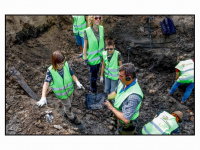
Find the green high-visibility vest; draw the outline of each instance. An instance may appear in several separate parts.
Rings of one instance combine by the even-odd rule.
[[[119,52],[116,50],[115,50],[111,59],[109,63],[107,57],[108,53],[107,51],[103,51],[103,59],[105,63],[104,73],[105,77],[106,77],[112,80],[118,80],[119,72],[118,57]]]
[[[177,128],[178,128],[178,125],[176,121],[176,118],[172,115],[165,111],[163,112],[159,115],[159,116],[155,118],[150,122],[144,125],[142,130],[142,134],[171,134],[171,132]]]
[[[176,69],[180,70],[180,75],[177,81],[177,82],[182,83],[193,83],[194,81],[194,62],[190,59],[188,60],[182,61],[181,60],[175,68],[178,68]]]
[[[87,56],[88,64],[91,65],[95,65],[100,63],[102,58],[102,53],[104,49],[104,30],[103,26],[99,25],[98,28],[99,26],[99,43],[95,36],[91,28],[92,27],[87,27],[89,28],[85,29],[87,35],[88,41]],[[84,60],[84,55],[83,58]]]
[[[84,31],[87,27],[87,23],[85,19],[85,16],[73,16],[74,20],[73,18],[74,22],[73,20],[73,34],[74,32],[77,36],[79,34],[82,38],[84,34]]]
[[[134,93],[135,94],[139,95],[141,98],[141,100],[136,109],[131,119],[131,120],[135,120],[139,115],[139,111],[142,101],[143,97],[143,93],[137,81],[135,81],[137,82],[126,90],[120,93],[121,89],[123,88],[123,84],[120,82],[118,85],[117,95],[116,95],[115,99],[114,106],[117,110],[122,111],[122,110],[121,106],[124,100],[130,95]],[[124,122],[120,120],[122,123]]]
[[[64,73],[64,77],[62,78],[57,71],[55,71],[51,65],[49,68],[47,69],[49,69],[53,79],[53,81],[51,81],[50,86],[52,89],[56,97],[60,99],[66,99],[72,94],[74,90],[73,81],[72,77],[70,73],[69,68],[67,61],[66,62],[63,68]]]

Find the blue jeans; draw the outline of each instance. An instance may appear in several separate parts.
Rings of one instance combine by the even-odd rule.
[[[100,65],[101,64],[98,64],[94,65],[89,65],[90,67],[90,91],[94,93],[98,92],[97,91],[97,86],[96,82],[99,69]]]
[[[78,46],[82,45],[82,48],[84,48],[84,41],[83,36],[82,38],[79,34],[77,35],[75,34],[76,41]]]
[[[113,92],[114,90],[115,92],[115,88],[116,88],[118,84],[118,80],[112,80],[106,77],[105,78],[105,87],[104,92],[109,94]]]
[[[194,83],[189,83],[189,84],[186,89],[186,93],[185,91],[183,98],[182,96],[182,102],[185,102],[190,95],[194,87]],[[184,83],[180,83],[176,81],[172,87],[170,91],[170,94],[173,94],[175,92],[179,85],[186,84]]]

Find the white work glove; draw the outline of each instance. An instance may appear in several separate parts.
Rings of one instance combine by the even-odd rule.
[[[103,83],[103,77],[100,77],[100,83]]]
[[[47,104],[46,97],[42,97],[39,102],[35,103],[40,107],[41,107],[45,104]]]
[[[85,90],[85,89],[82,84],[78,81],[75,83],[77,84],[77,88],[80,89],[81,89],[81,88]]]

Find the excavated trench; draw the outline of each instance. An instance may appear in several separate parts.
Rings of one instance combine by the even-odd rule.
[[[60,16],[60,22],[46,24],[37,28],[26,25],[27,29],[26,32],[22,31],[17,33],[15,42],[6,45],[6,134],[62,134],[66,135],[68,134],[111,135],[115,134],[116,128],[116,123],[109,118],[113,115],[108,109],[94,110],[87,110],[85,103],[85,94],[89,92],[89,68],[84,66],[82,59],[77,59],[79,52],[79,48],[76,44],[70,23],[66,22],[66,18],[62,21],[64,17]],[[129,21],[132,16],[115,16],[107,16],[104,21],[105,27],[105,36],[113,36],[116,40],[116,49],[121,52],[123,59],[123,63],[132,62],[136,68],[138,81],[144,94],[144,98],[140,110],[140,115],[138,119],[138,125],[136,134],[141,134],[141,130],[144,124],[152,120],[156,113],[163,110],[170,112],[178,110],[184,112],[183,121],[180,125],[179,134],[186,135],[194,135],[194,89],[185,105],[180,104],[181,99],[186,89],[186,85],[180,86],[172,96],[168,96],[168,92],[175,81],[175,71],[174,67],[176,63],[176,59],[185,53],[178,51],[173,47],[174,43],[180,44],[180,41],[166,42],[157,42],[159,38],[152,42],[153,51],[149,51],[149,43],[148,32],[141,36],[135,30]],[[82,83],[86,90],[78,90],[75,84],[74,97],[72,104],[72,110],[82,121],[82,125],[76,126],[68,121],[64,116],[61,102],[54,95],[51,90],[47,97],[48,105],[41,108],[37,108],[36,103],[12,77],[7,68],[13,66],[20,72],[24,79],[33,91],[40,97],[47,68],[51,65],[50,58],[52,52],[58,49],[63,50],[71,67],[81,83]],[[51,110],[54,118],[52,123],[45,122],[44,116],[46,110]],[[99,83],[99,76],[98,79],[98,93],[103,93],[104,85]],[[158,34],[153,32],[158,30],[158,25],[152,31],[152,40]],[[135,21],[140,21],[146,16],[139,16],[132,19]],[[116,21],[118,18],[118,22],[110,27],[105,25]],[[147,24],[143,22],[144,30],[148,31]],[[54,128],[54,125],[59,125],[61,129]],[[188,56],[194,57],[194,55],[188,52]],[[128,51],[127,46],[131,46],[128,56]]]

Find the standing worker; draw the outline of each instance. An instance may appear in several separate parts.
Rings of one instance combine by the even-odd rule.
[[[72,111],[71,105],[73,98],[73,94],[74,88],[73,81],[76,82],[78,89],[84,89],[84,88],[77,78],[74,74],[68,63],[65,58],[65,57],[61,52],[57,50],[52,53],[51,59],[52,65],[47,69],[47,73],[43,87],[42,92],[42,97],[38,103],[37,101],[37,105],[41,107],[45,104],[47,104],[46,97],[46,93],[49,86],[51,87],[56,97],[60,99],[63,105],[65,114],[65,117],[69,118],[70,121],[75,124],[79,124],[81,123],[79,119],[76,117]]]
[[[75,35],[76,41],[78,46],[80,47],[81,53],[77,58],[81,58],[83,55],[84,41],[83,37],[84,33],[84,31],[87,27],[87,20],[88,16],[72,16],[73,18],[73,32]]]
[[[115,91],[108,95],[108,97],[104,104],[107,108],[113,112],[118,119],[117,127],[121,135],[122,134],[133,134],[136,130],[135,124],[137,123],[137,119],[139,115],[139,111],[142,101],[143,97],[143,93],[137,81],[136,77],[135,68],[133,64],[131,63],[126,63],[119,67],[119,77],[118,77],[120,81]],[[115,99],[114,104],[114,108],[108,100],[110,100],[111,99]]]
[[[103,73],[105,76],[105,87],[104,92],[109,94],[113,92],[117,86],[118,85],[119,67],[120,66],[122,65],[122,61],[121,54],[120,52],[114,49],[115,48],[114,39],[110,37],[108,39],[107,37],[105,44],[106,42],[106,51],[103,51],[103,61],[101,70],[100,83],[103,83]]]
[[[142,129],[142,133],[143,135],[146,134],[178,134],[178,127],[179,127],[177,123],[183,122],[182,121],[183,113],[180,111],[176,111],[171,114],[165,111],[161,111],[163,112],[157,113],[157,114],[152,121],[144,125]]]
[[[182,102],[182,104],[186,102],[187,99],[190,95],[194,87],[194,63],[192,59],[187,59],[189,60],[181,61],[179,62],[177,66],[176,64],[176,80],[177,80],[172,87],[169,93],[170,95],[174,93],[178,87],[180,85],[185,84],[189,84],[186,89],[186,91],[183,97],[182,98],[181,104]]]
[[[102,25],[102,16],[88,16],[88,22],[89,26],[86,30],[85,28],[84,39],[84,58],[83,56],[84,61],[84,65],[88,65],[89,63],[90,71],[90,91],[94,93],[98,92],[97,91],[97,83],[96,85],[97,76],[99,69],[102,57],[102,53],[104,49],[104,29]]]

